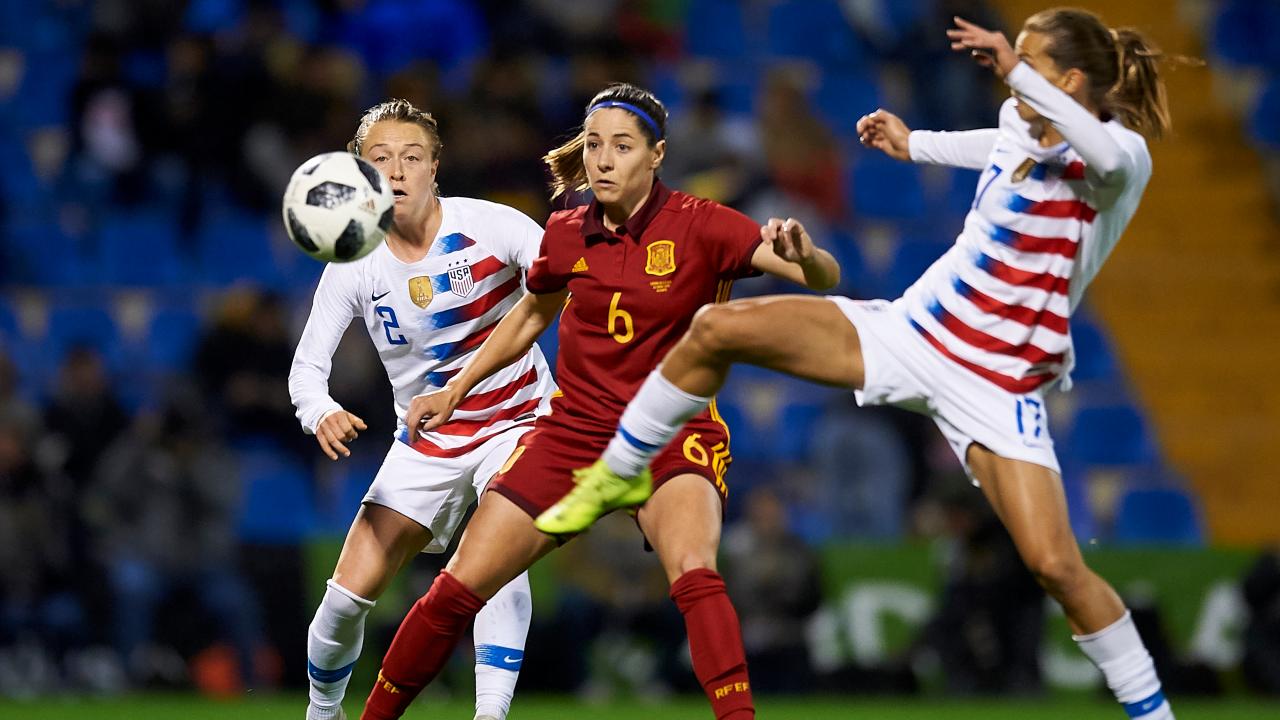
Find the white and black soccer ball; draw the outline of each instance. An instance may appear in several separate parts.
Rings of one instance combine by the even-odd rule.
[[[315,156],[302,164],[293,174],[284,194],[282,212],[285,228],[291,240],[310,256],[325,262],[349,262],[365,256],[384,240],[394,216],[394,197],[388,182],[372,164],[348,152],[330,152]]]

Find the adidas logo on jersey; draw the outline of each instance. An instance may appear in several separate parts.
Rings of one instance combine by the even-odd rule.
[[[580,257],[577,261],[572,267],[571,272],[585,272],[589,270],[585,257]]]

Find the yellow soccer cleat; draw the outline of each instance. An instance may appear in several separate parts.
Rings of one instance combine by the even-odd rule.
[[[545,533],[555,535],[567,535],[584,531],[600,517],[615,509],[642,505],[652,494],[652,474],[647,468],[639,475],[633,478],[623,478],[612,471],[602,459],[596,461],[592,466],[574,471],[575,487],[567,494],[535,519],[535,527]]]

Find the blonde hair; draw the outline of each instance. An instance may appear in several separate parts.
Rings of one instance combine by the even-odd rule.
[[[602,90],[588,103],[584,117],[598,104],[604,102],[621,102],[639,109],[649,117],[645,118],[636,115],[637,123],[649,147],[653,147],[666,135],[667,109],[651,92],[637,86],[626,83],[615,83]],[[589,186],[583,155],[586,138],[586,129],[581,129],[573,138],[548,152],[542,157],[553,177],[551,185],[553,199],[566,192],[586,190]]]
[[[398,98],[383,102],[366,110],[362,116],[352,139],[347,145],[347,150],[356,155],[361,155],[363,145],[372,126],[381,121],[395,121],[415,124],[423,128],[426,132],[431,144],[431,156],[433,160],[438,159],[442,144],[440,138],[438,123],[431,113],[419,109],[407,100]]]
[[[1129,27],[1110,29],[1096,14],[1077,8],[1054,8],[1031,15],[1024,24],[1024,31],[1041,33],[1047,36],[1046,53],[1061,70],[1073,68],[1081,70],[1090,82],[1090,100],[1103,113],[1116,116],[1124,125],[1150,138],[1158,139],[1168,132],[1172,125],[1165,85],[1159,71],[1161,63],[1168,59],[1186,63],[1193,62],[1183,58],[1169,58],[1139,30]]]

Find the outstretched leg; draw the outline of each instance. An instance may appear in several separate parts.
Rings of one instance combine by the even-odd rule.
[[[827,299],[805,296],[772,296],[703,307],[695,317],[687,333],[650,376],[621,417],[619,429],[603,456],[609,468],[622,477],[635,477],[688,420],[706,407],[713,395],[721,388],[733,363],[746,363],[782,372],[804,379],[845,388],[860,388],[865,378],[861,348],[856,330],[836,304]]]
[[[976,443],[967,450],[968,463],[995,511],[1008,530],[1025,564],[1048,594],[1062,606],[1075,640],[1083,651],[1103,673],[1110,689],[1131,718],[1142,720],[1171,720],[1174,714],[1164,696],[1153,662],[1119,596],[1107,582],[1087,567],[1070,526],[1060,475],[1041,465],[1000,457]]]

